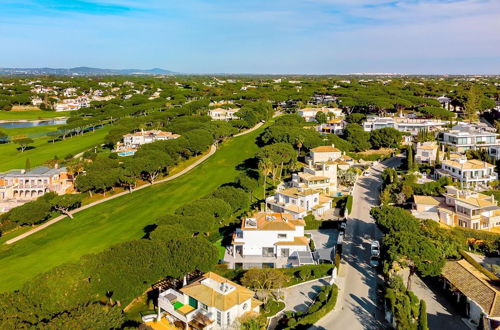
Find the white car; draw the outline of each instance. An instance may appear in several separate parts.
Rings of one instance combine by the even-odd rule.
[[[363,175],[365,176],[369,176],[370,174],[370,172],[369,171],[365,171]]]
[[[380,255],[380,245],[379,241],[376,241],[376,240],[371,243],[371,256],[374,257],[379,257]]]

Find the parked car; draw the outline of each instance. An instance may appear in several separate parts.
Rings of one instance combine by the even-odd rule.
[[[377,256],[371,256],[370,259],[370,265],[373,267],[378,267],[379,265],[379,257]]]
[[[371,243],[371,256],[373,257],[377,257],[377,259],[380,255],[380,243],[376,240]]]
[[[370,174],[371,173],[367,170],[368,171],[365,171],[363,175],[365,176],[369,176]]]

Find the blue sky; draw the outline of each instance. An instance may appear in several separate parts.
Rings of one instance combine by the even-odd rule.
[[[107,68],[146,68],[159,67],[185,73],[309,73],[313,74],[377,72],[456,74],[465,73],[500,74],[500,0],[177,0],[0,0],[0,67],[62,67],[89,66]]]

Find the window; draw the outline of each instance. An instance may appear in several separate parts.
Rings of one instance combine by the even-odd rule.
[[[219,325],[223,325],[221,324],[222,322],[222,313],[219,311],[217,311],[217,324]]]
[[[200,303],[202,309],[206,311],[208,311],[208,306],[202,303]]]
[[[286,239],[287,238],[287,234],[278,234],[278,239]]]
[[[244,303],[242,307],[243,310],[246,310],[248,308],[248,304],[246,303]]]
[[[227,313],[227,325],[230,325],[231,323],[231,318],[229,310]]]

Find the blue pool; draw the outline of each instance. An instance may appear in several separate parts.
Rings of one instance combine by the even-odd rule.
[[[125,156],[130,156],[135,154],[135,151],[127,151],[125,152],[120,152],[119,151],[118,156],[127,157]]]

